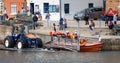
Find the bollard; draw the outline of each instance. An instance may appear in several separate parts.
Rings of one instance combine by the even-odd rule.
[[[25,33],[29,33],[29,28],[26,24],[24,27],[25,27]]]
[[[51,32],[50,30],[49,35],[52,36],[52,31]]]

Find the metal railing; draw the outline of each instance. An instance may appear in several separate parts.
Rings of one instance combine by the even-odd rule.
[[[52,41],[51,46],[61,46],[65,48],[73,48],[78,49],[76,48],[81,46],[76,45],[80,43],[79,42],[78,38],[74,39],[75,38],[72,38],[68,37],[70,38],[60,35],[54,35],[56,36],[51,36],[51,43]]]

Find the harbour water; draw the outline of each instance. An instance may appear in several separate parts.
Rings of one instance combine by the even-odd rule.
[[[10,51],[6,50],[0,50],[0,63],[120,63],[119,61],[120,55],[120,51],[108,51],[92,52],[79,52],[63,51],[64,50],[58,51],[42,51],[34,49],[27,49],[23,50],[8,50]],[[43,40],[43,42],[46,42],[50,40],[50,37],[48,36],[41,36],[41,37]]]
[[[2,51],[1,49],[0,54],[0,63],[120,63],[119,61],[120,55],[120,51],[108,51],[92,52],[78,52],[62,51],[57,51],[53,52],[49,51]]]

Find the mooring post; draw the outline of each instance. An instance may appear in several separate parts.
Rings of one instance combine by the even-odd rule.
[[[78,24],[78,31],[77,29],[78,35],[78,41],[77,44],[78,42],[77,46],[77,50],[80,51],[80,21],[83,16],[81,16],[75,15],[74,18],[77,22]]]
[[[82,19],[79,19],[78,21],[77,19],[78,25],[78,31],[77,29],[78,35],[78,39],[77,50],[80,51],[80,21]]]
[[[99,31],[100,29],[99,33],[99,37],[98,41],[101,42],[101,19],[99,22]]]

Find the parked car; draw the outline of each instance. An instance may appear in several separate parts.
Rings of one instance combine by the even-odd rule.
[[[85,15],[89,14],[89,18],[92,19],[97,19],[101,18],[103,8],[94,7],[92,8],[87,8],[82,10],[82,11],[75,13],[74,18],[75,19],[84,19]]]

